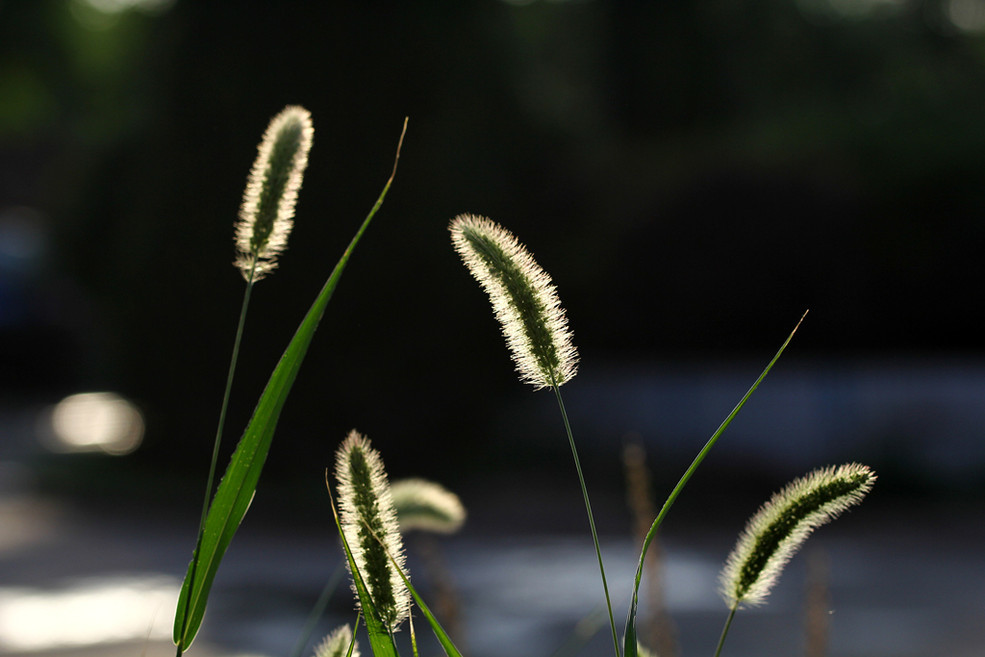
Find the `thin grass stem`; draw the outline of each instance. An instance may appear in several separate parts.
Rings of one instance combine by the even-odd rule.
[[[586,616],[577,623],[573,631],[557,649],[552,653],[551,657],[576,657],[599,631],[604,623],[605,612],[598,605]]]
[[[563,420],[583,496],[598,562],[606,603],[611,631],[616,657],[621,657],[618,639],[604,567],[595,523],[586,483],[583,474],[575,442],[559,387],[554,381],[552,372],[551,381]]]
[[[327,581],[320,595],[310,613],[290,657],[301,657],[313,634],[318,621],[324,613],[332,594],[339,584],[345,571],[344,563],[340,563],[333,572]],[[356,627],[358,627],[358,615],[357,617]]]
[[[403,566],[398,563],[382,541],[380,536],[369,525],[364,525],[369,533],[373,535],[383,548],[390,562],[403,581],[418,607],[427,620],[440,644],[448,657],[462,657],[462,654],[454,644],[447,633],[434,616],[430,609],[414,588],[403,569]],[[338,516],[333,502],[333,513],[336,514],[336,519],[340,534],[342,533],[341,524],[338,523]],[[346,545],[345,540],[343,533],[343,544]],[[349,562],[354,565],[354,560]]]
[[[638,592],[643,573],[644,561],[649,547],[656,535],[658,528],[689,480],[735,417],[762,382],[788,346],[807,313],[805,312],[784,342],[750,388],[702,448],[667,498],[645,537],[635,579],[634,589],[625,636],[635,641],[631,635],[635,635],[635,614],[638,603]]]
[[[411,642],[412,650],[413,657],[419,657],[418,646],[416,639],[416,635],[413,620],[413,614],[408,614],[408,623]]]
[[[723,646],[736,612],[737,610],[737,606],[731,607],[718,643],[715,654],[715,657],[719,657]]]
[[[192,599],[195,573],[214,485],[221,442],[233,383],[252,290],[255,282],[257,259],[254,258],[243,296],[225,388],[222,400],[203,502],[202,510],[193,557],[182,622],[182,635],[187,624],[190,605],[186,603]],[[176,648],[176,657],[181,657],[183,651],[180,643]]]
[[[347,650],[346,657],[352,657],[355,648],[356,642],[356,637],[359,626],[360,620],[362,617],[362,612],[360,609],[357,613],[352,632],[352,636]]]

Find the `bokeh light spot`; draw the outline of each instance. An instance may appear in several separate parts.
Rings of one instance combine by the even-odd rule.
[[[123,455],[134,451],[141,443],[144,432],[144,421],[142,415],[135,405],[116,394],[107,392],[91,392],[72,395],[59,402],[52,410],[50,416],[50,433],[48,445],[53,451],[70,452],[99,451],[114,455]]]
[[[944,7],[947,17],[955,27],[966,32],[980,32],[985,30],[985,2],[981,0],[949,0]]]
[[[179,586],[173,579],[160,576],[122,577],[86,580],[55,590],[28,588],[0,588],[0,645],[9,650],[33,651],[141,639],[165,639],[170,636],[171,616]]]

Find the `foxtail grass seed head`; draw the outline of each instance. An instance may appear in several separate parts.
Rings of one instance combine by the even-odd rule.
[[[784,567],[814,529],[832,520],[850,507],[860,503],[873,486],[876,479],[875,473],[865,465],[852,464],[816,470],[790,483],[763,505],[749,521],[728,558],[720,576],[721,592],[730,608],[763,603]]]
[[[349,646],[353,641],[352,631],[349,625],[346,624],[339,627],[329,634],[323,640],[315,649],[315,657],[347,657]],[[362,657],[358,648],[358,641],[356,641],[353,646],[351,657]]]
[[[337,451],[335,473],[338,484],[341,525],[357,567],[365,583],[381,621],[393,633],[410,612],[410,595],[399,573],[394,567],[388,552],[402,569],[405,559],[397,517],[383,464],[378,452],[371,447],[368,439],[352,430]]]
[[[401,531],[420,530],[448,534],[458,531],[464,523],[467,513],[458,496],[436,483],[422,479],[415,478],[396,481],[391,486],[391,493]]]
[[[450,227],[454,247],[470,271],[489,296],[522,381],[533,385],[537,389],[564,384],[576,374],[578,359],[565,314],[550,276],[536,263],[531,255],[512,233],[487,218],[463,213],[452,221]]]
[[[272,119],[258,147],[258,155],[249,175],[235,232],[237,252],[235,264],[241,271],[245,279],[259,280],[276,268],[276,258],[285,248],[293,223],[294,210],[313,137],[313,128],[309,111],[299,106],[288,106]]]

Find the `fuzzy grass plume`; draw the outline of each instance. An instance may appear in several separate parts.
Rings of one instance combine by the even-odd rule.
[[[522,381],[534,385],[536,389],[559,386],[571,379],[577,372],[577,355],[565,315],[550,277],[536,262],[524,246],[508,231],[488,218],[462,213],[451,222],[450,229],[454,246],[470,271],[489,295]]]
[[[400,575],[388,556],[388,552],[402,569],[405,559],[397,518],[382,461],[377,451],[371,448],[369,440],[353,429],[337,451],[335,473],[338,484],[341,525],[357,567],[365,582],[381,622],[392,633],[409,614],[410,595]]]
[[[458,496],[436,483],[421,478],[412,478],[393,482],[390,490],[401,531],[420,530],[448,534],[458,531],[464,523],[467,513]]]
[[[312,141],[313,129],[310,114],[302,107],[288,106],[271,121],[258,148],[258,156],[249,176],[235,231],[237,254],[234,264],[242,273],[246,284],[216,432],[194,555],[180,597],[175,621],[174,636],[179,657],[193,640],[202,618],[189,618],[195,595],[206,601],[212,575],[207,575],[204,594],[195,590],[204,538],[227,411],[253,284],[276,266],[276,256],[284,249],[291,226],[296,200]],[[220,541],[212,543],[213,548],[224,550]],[[204,614],[203,602],[199,613]]]
[[[576,446],[559,388],[576,374],[578,357],[556,289],[547,273],[539,267],[525,247],[507,230],[487,218],[469,214],[461,214],[450,223],[453,245],[474,277],[488,294],[519,373],[521,381],[533,385],[535,390],[547,387],[553,389],[560,409],[583,496],[599,567],[616,657],[620,657],[617,635],[599,541],[589,497]]]
[[[876,478],[875,473],[865,465],[853,464],[816,470],[790,483],[775,495],[750,519],[727,560],[720,577],[722,595],[733,611],[741,605],[754,605],[763,603],[786,564],[814,529],[832,520],[850,507],[860,503],[873,486]]]
[[[348,623],[339,627],[329,634],[323,640],[315,649],[315,657],[360,657],[361,654],[358,648],[358,642],[353,640],[352,631]],[[353,651],[349,653],[350,643]]]
[[[259,280],[276,268],[276,257],[284,250],[291,229],[295,206],[313,137],[313,128],[309,111],[299,106],[288,106],[272,119],[258,147],[258,155],[249,175],[240,210],[235,237],[237,252],[235,263],[246,280]]]

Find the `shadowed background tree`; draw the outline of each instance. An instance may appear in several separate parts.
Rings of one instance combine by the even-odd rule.
[[[609,363],[767,357],[806,307],[812,310],[790,357],[937,355],[981,358],[982,268],[985,133],[979,113],[985,100],[985,22],[979,0],[830,0],[707,2],[268,3],[39,0],[0,2],[0,229],[40,236],[46,250],[27,265],[5,249],[0,340],[7,399],[47,401],[76,390],[109,388],[138,401],[149,422],[145,445],[128,460],[127,472],[182,474],[177,459],[200,447],[203,468],[236,320],[240,285],[229,241],[243,183],[262,126],[284,104],[304,104],[320,129],[297,210],[295,233],[276,278],[256,291],[229,417],[230,435],[244,426],[263,383],[318,287],[385,180],[404,115],[410,125],[395,186],[333,301],[333,321],[317,339],[284,414],[268,468],[270,479],[330,460],[335,437],[359,425],[389,457],[395,474],[435,475],[442,462],[502,464],[501,425],[475,421],[519,397],[494,322],[446,243],[446,223],[463,210],[494,216],[521,233],[562,292],[586,372]],[[608,466],[596,466],[615,477],[619,468],[615,448]]]

